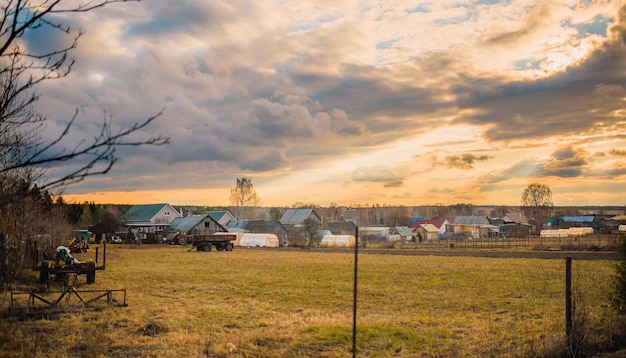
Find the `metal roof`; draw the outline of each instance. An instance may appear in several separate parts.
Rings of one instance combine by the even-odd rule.
[[[210,216],[214,220],[219,222],[219,220],[229,211],[207,211],[206,214]]]
[[[283,215],[280,220],[280,223],[284,225],[295,225],[303,223],[304,221],[312,215],[319,219],[319,218],[313,209],[288,209]]]
[[[432,224],[422,224],[418,226],[424,230],[424,231],[434,233],[439,231],[439,228]]]
[[[147,204],[135,205],[128,209],[120,218],[121,221],[149,221],[162,209],[166,206],[170,206],[166,202],[161,204]],[[171,208],[177,213],[178,213],[173,207]]]
[[[565,222],[584,223],[589,223],[593,222],[594,218],[594,216],[563,216],[562,219]]]
[[[453,224],[474,225],[489,225],[490,223],[487,217],[488,216],[456,216],[454,219]]]
[[[170,229],[174,230],[178,230],[187,232],[200,223],[204,221],[207,216],[205,215],[190,215],[186,217],[179,217],[174,219],[170,224]]]
[[[408,226],[397,226],[395,228],[399,235],[404,236],[412,236],[412,232]]]
[[[446,221],[446,219],[425,219],[427,220],[421,219],[423,220],[415,220],[411,225],[411,229],[414,230],[423,224],[431,224],[438,228],[438,231]]]

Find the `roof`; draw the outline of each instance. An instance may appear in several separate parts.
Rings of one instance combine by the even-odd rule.
[[[129,208],[120,218],[121,221],[150,221],[154,216],[158,214],[161,209],[166,206],[170,205],[166,203],[162,203],[160,204],[145,204],[135,205]],[[174,208],[171,209],[175,210]]]
[[[319,217],[314,210],[309,208],[310,209],[288,209],[283,215],[280,220],[280,223],[284,225],[295,225],[303,223],[304,221],[312,215],[319,219]]]
[[[200,223],[208,216],[205,215],[190,215],[186,217],[179,217],[174,219],[170,224],[170,229],[175,230],[179,230],[187,232]]]
[[[454,219],[453,224],[468,225],[490,225],[490,223],[487,217],[488,216],[456,216]]]
[[[512,222],[520,224],[526,222],[526,219],[522,212],[510,212],[505,214],[505,218],[503,218],[502,218],[505,222],[509,222],[505,219],[506,218],[509,218]]]
[[[227,224],[229,229],[233,228],[242,229],[246,230],[252,233],[258,233],[273,232],[277,230],[286,230],[281,223],[277,221],[253,220],[240,220],[238,221],[232,221]]]
[[[437,227],[432,224],[421,224],[419,227],[425,231],[431,233],[438,232],[439,230]]]
[[[395,228],[399,235],[404,236],[412,236],[412,231],[406,226],[397,226]]]
[[[445,219],[429,219],[425,220],[423,219],[421,220],[415,220],[411,225],[411,230],[415,230],[418,227],[423,224],[431,224],[440,229],[446,221]]]
[[[585,223],[590,223],[594,221],[594,216],[563,216],[562,219],[564,222]]]
[[[218,221],[229,211],[207,211],[206,214],[216,221]]]

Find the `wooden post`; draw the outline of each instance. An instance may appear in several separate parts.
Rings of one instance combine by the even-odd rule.
[[[356,357],[357,347],[357,300],[358,264],[358,251],[359,237],[358,226],[355,225],[355,232],[356,238],[354,254],[354,272],[353,295],[353,326],[352,349],[353,357]]]
[[[573,321],[572,320],[572,267],[571,265],[572,261],[572,257],[566,257],[565,295],[566,313],[566,333],[567,345],[569,348],[572,342],[571,338]]]

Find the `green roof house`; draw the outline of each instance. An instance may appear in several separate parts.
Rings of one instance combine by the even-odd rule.
[[[181,217],[181,214],[173,207],[169,204],[143,204],[141,205],[135,205],[128,209],[120,218],[121,223],[128,229],[134,231],[142,230],[148,232],[162,231],[169,226],[172,221],[176,218]]]

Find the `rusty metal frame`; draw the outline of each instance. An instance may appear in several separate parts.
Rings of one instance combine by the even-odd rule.
[[[38,301],[45,303],[48,307],[58,307],[62,299],[67,296],[75,295],[85,307],[89,306],[92,303],[106,297],[106,303],[112,306],[121,307],[127,307],[126,296],[126,289],[104,290],[76,290],[73,286],[69,286],[65,291],[50,291],[45,293],[54,294],[60,294],[56,300],[52,301],[45,298],[39,293],[34,291],[26,292],[11,292],[11,310],[15,309],[15,301],[14,296],[23,295],[29,295],[28,300],[28,308],[35,308],[35,302]],[[123,302],[120,303],[113,299],[113,292],[123,292]],[[96,296],[86,300],[81,295],[81,293],[99,293]]]

